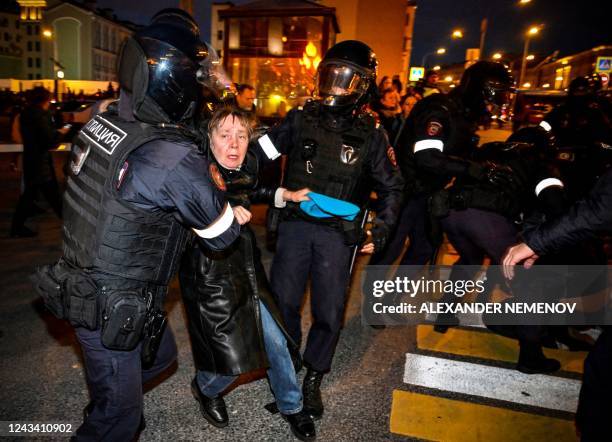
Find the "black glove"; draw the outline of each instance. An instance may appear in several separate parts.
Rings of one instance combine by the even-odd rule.
[[[370,229],[372,241],[374,245],[374,251],[375,253],[379,252],[385,248],[389,235],[389,229],[387,225],[383,222],[379,220],[374,220],[374,226]]]
[[[515,192],[520,190],[521,186],[517,176],[509,166],[499,164],[489,161],[482,163],[471,163],[468,168],[468,175],[481,182],[486,182],[499,189],[511,192]]]

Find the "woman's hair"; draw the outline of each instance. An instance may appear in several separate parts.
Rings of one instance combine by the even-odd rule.
[[[209,120],[208,127],[209,134],[212,134],[213,130],[218,129],[226,118],[229,117],[237,118],[240,123],[247,129],[249,138],[250,138],[253,132],[253,128],[251,124],[251,117],[245,112],[234,106],[226,105],[216,109],[213,113],[211,119]]]

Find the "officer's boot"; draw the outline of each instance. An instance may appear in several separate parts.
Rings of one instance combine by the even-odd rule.
[[[308,369],[303,382],[303,398],[304,410],[315,420],[321,419],[323,414],[324,408],[321,396],[320,387],[324,373],[316,371],[309,367]]]
[[[555,359],[547,358],[543,353],[541,345],[537,343],[520,340],[520,348],[519,359],[516,367],[518,371],[528,374],[547,373],[552,373],[559,370],[561,366],[560,362]]]

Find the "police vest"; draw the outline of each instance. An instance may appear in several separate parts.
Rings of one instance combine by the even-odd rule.
[[[306,187],[317,193],[321,193],[334,198],[349,201],[361,206],[364,198],[364,193],[359,186],[365,159],[368,153],[368,140],[376,129],[375,119],[370,114],[361,114],[354,119],[350,127],[333,130],[322,124],[320,113],[320,104],[315,102],[306,103],[304,108],[297,116],[298,145],[290,151],[287,166],[285,186],[290,189],[294,190]]]
[[[159,128],[137,121],[131,122],[120,119],[115,113],[107,112],[90,120],[79,133],[74,143],[70,166],[71,170],[64,198],[63,253],[68,262],[80,268],[144,282],[165,286],[175,271],[180,252],[185,243],[186,231],[171,215],[160,210],[152,212],[122,201],[118,194],[120,184],[127,167],[126,161],[129,154],[147,142],[158,139],[186,140],[178,132]]]

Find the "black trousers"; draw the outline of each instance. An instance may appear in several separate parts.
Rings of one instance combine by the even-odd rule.
[[[401,255],[407,237],[410,241],[409,246],[401,260],[399,265],[424,265],[431,257],[433,253],[433,247],[429,239],[427,228],[428,210],[427,204],[428,196],[418,196],[406,202],[402,210],[396,227],[388,242],[387,246],[380,252],[374,253],[369,263],[371,265],[390,265]]]
[[[142,384],[154,378],[166,369],[175,361],[177,353],[176,344],[171,329],[167,327],[162,338],[156,358],[151,368],[144,370],[141,366],[141,344],[131,351],[112,351],[102,345],[100,329],[93,331],[78,327],[75,331],[82,350],[85,364],[87,384],[89,388],[91,409],[86,419],[76,432],[75,441],[131,441],[137,433],[143,411],[143,399]]]
[[[612,327],[608,325],[598,339],[594,347],[585,360],[583,380],[580,392],[578,408],[576,415],[576,423],[581,435],[581,440],[587,442],[604,440],[604,435],[609,434],[610,420],[612,413]]]
[[[33,209],[35,200],[39,192],[43,195],[58,217],[62,218],[62,201],[57,181],[53,178],[45,182],[27,182],[26,180],[24,191],[20,197],[16,207],[12,222],[12,231],[18,230],[24,227],[25,222]]]
[[[282,222],[279,227],[276,253],[273,260],[271,271],[271,286],[289,333],[296,343],[301,343],[301,308],[309,276],[311,281],[311,309],[313,317],[313,323],[310,329],[303,358],[306,365],[318,371],[325,372],[329,371],[342,325],[345,309],[347,289],[350,277],[349,267],[352,248],[345,244],[342,233],[331,227],[299,220]]]

